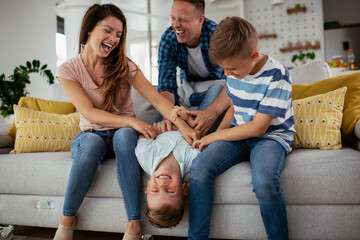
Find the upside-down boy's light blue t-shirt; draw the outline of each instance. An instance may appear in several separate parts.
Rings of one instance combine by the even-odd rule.
[[[143,170],[150,175],[152,175],[162,160],[168,156],[172,151],[175,158],[179,164],[181,172],[181,178],[183,178],[186,173],[190,171],[191,163],[200,151],[197,149],[193,149],[189,144],[183,137],[180,131],[169,131],[171,132],[166,132],[159,135],[153,140],[144,138],[139,139],[137,145],[135,149],[135,153],[137,157],[139,163]]]

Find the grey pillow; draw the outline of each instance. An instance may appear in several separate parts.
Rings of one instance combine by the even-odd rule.
[[[354,129],[354,133],[356,137],[356,138],[360,139],[360,120],[358,120],[356,124]]]
[[[13,138],[9,135],[8,134],[8,130],[10,127],[11,123],[0,123],[0,148],[9,148],[14,146],[14,138]]]

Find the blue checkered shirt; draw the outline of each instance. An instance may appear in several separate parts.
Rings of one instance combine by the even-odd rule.
[[[163,34],[160,41],[158,54],[159,76],[159,83],[158,90],[159,92],[166,91],[176,94],[177,92],[176,71],[176,67],[179,66],[181,70],[181,75],[180,77],[181,81],[185,80],[191,81],[188,59],[188,51],[185,43],[179,43],[177,40],[176,35],[172,27],[169,27]],[[220,66],[212,64],[208,55],[210,38],[217,25],[216,23],[206,18],[202,26],[201,35],[201,40],[200,44],[205,65],[209,73],[210,79],[205,80],[225,79],[224,70]]]

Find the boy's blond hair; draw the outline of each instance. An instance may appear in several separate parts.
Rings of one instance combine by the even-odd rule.
[[[183,202],[180,208],[180,209],[172,207],[173,206],[168,205],[164,205],[159,209],[155,210],[151,210],[147,208],[146,216],[149,222],[154,226],[158,228],[165,228],[174,227],[179,223],[183,216],[184,212],[184,204]]]
[[[218,64],[218,62],[225,59],[233,56],[238,55],[243,58],[249,57],[252,51],[257,47],[259,39],[258,34],[256,30],[251,23],[239,17],[227,17],[221,21],[214,31],[210,41],[209,56],[213,64]]]

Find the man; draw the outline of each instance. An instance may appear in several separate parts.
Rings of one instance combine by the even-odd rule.
[[[218,116],[226,110],[230,105],[230,100],[226,97],[226,93],[224,88],[225,80],[224,72],[222,68],[211,63],[208,55],[209,43],[211,35],[217,25],[216,23],[206,18],[204,14],[205,3],[204,0],[174,0],[171,10],[171,26],[163,34],[159,46],[159,84],[158,91],[173,104],[181,104],[187,107],[198,106],[198,111],[189,111],[187,113],[196,117],[192,127],[199,131],[203,136],[211,128]],[[176,78],[176,68],[180,67],[181,73],[182,84],[178,90]],[[169,129],[171,125],[169,121],[162,121],[159,128],[164,130]],[[162,117],[158,115],[156,122],[161,121]]]

